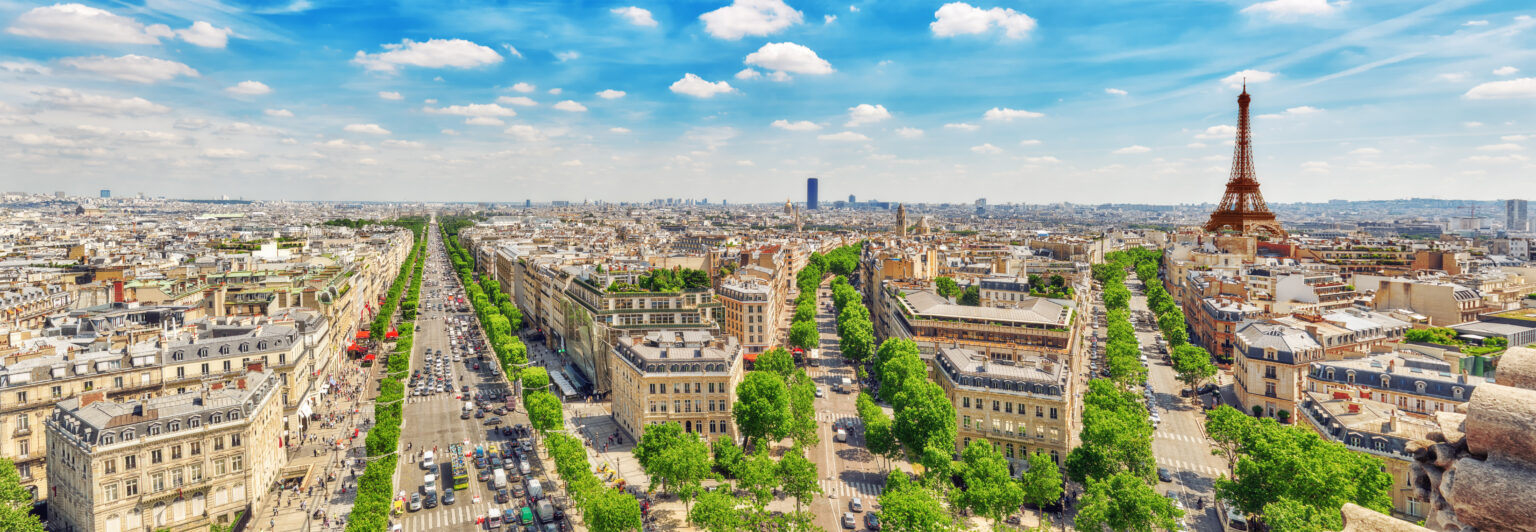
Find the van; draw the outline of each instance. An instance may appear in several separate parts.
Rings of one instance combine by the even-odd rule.
[[[848,434],[846,430],[842,428],[838,428],[835,433],[834,440],[838,442],[847,442],[848,438]]]
[[[1228,502],[1224,500],[1218,500],[1217,505],[1217,513],[1221,520],[1224,532],[1247,532],[1249,529],[1245,516],[1242,511],[1236,508]]]
[[[492,506],[489,510],[485,521],[488,529],[495,529],[500,527],[502,520],[502,512]]]
[[[553,506],[546,500],[539,500],[537,504],[537,512],[540,522],[547,523],[551,522],[553,515]]]
[[[428,474],[424,475],[423,488],[426,493],[432,493],[436,491],[436,474]]]
[[[528,479],[528,496],[533,499],[542,499],[544,496],[540,482],[538,479]]]
[[[421,465],[422,469],[431,471],[435,465],[434,460],[435,456],[432,451],[424,451]]]
[[[505,488],[507,479],[505,470],[498,468],[493,472],[493,487],[498,490]]]

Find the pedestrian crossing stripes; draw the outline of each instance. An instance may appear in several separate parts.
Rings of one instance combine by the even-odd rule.
[[[1155,437],[1163,439],[1192,443],[1207,443],[1206,437],[1200,436],[1195,436],[1184,434],[1165,432],[1155,432]]]
[[[1176,473],[1185,471],[1192,472],[1205,477],[1216,477],[1223,474],[1223,470],[1211,466],[1188,463],[1180,460],[1176,460],[1162,457],[1158,457],[1156,461],[1158,464],[1171,469]]]
[[[835,422],[842,426],[852,426],[857,427],[862,426],[862,420],[856,416],[847,416],[849,415],[822,411],[816,413],[816,421],[824,423],[831,423]]]
[[[863,502],[867,505],[874,503],[873,498],[879,496],[883,491],[883,485],[861,482],[846,482],[839,480],[820,480],[819,483],[824,495],[829,497],[834,496],[845,499],[851,497],[860,497],[867,498]]]

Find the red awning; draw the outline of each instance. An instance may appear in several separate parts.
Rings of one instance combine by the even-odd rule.
[[[368,339],[370,335],[370,332],[366,330],[359,330],[356,335],[356,339]]]
[[[351,351],[356,351],[364,349],[356,343],[354,342],[349,345],[348,350]]]
[[[370,353],[363,357],[364,362],[365,361],[371,361],[375,359],[375,355],[371,353]]]
[[[386,333],[385,338],[388,339],[394,339],[398,337],[399,333],[393,327]]]
[[[755,363],[758,357],[758,353],[748,353],[743,355],[744,359],[748,362]]]

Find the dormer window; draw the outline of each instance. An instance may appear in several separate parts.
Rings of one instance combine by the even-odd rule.
[[[228,416],[231,421],[240,419],[240,412],[241,411],[237,410],[230,411]]]
[[[209,355],[209,351],[207,347],[203,347],[198,350],[197,356],[200,358],[207,358]]]
[[[223,421],[223,415],[219,413],[215,413],[211,415],[210,423],[219,423]]]
[[[224,346],[220,346],[219,350],[220,354],[229,354],[230,352],[230,346],[228,345],[222,345]]]
[[[1347,383],[1351,385],[1355,384],[1355,378],[1356,376],[1354,370],[1349,370],[1346,374]]]
[[[193,417],[188,419],[188,423],[189,427],[193,428],[200,427],[201,421],[200,417]]]
[[[1460,387],[1456,387],[1452,389],[1453,393],[1453,397],[1458,400],[1463,399],[1464,395],[1464,389]]]
[[[152,436],[160,434],[161,430],[159,425],[155,424],[150,426],[148,430],[148,434]]]
[[[115,438],[112,434],[108,433],[102,435],[100,443],[103,444],[111,444],[115,442]]]
[[[127,429],[122,432],[122,438],[125,440],[131,440],[135,435],[135,431],[132,429]]]
[[[1390,375],[1385,375],[1385,374],[1381,376],[1381,387],[1390,387]]]
[[[1328,368],[1326,371],[1326,377],[1329,381],[1334,379],[1335,371],[1333,368]]]
[[[169,431],[174,432],[180,430],[180,421],[170,421],[167,427]]]
[[[257,349],[260,350],[264,350],[268,349],[268,343],[265,341],[259,341],[257,344]]]
[[[179,350],[172,353],[171,359],[174,361],[183,361],[185,356],[184,351]]]
[[[1427,385],[1424,381],[1415,381],[1415,388],[1417,393],[1422,394],[1424,393]]]
[[[243,353],[249,351],[250,347],[248,343],[241,343],[239,346],[239,351]]]

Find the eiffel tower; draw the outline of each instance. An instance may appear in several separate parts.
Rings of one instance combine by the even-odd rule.
[[[1243,234],[1263,235],[1284,240],[1288,235],[1278,222],[1274,213],[1269,211],[1260,191],[1252,158],[1249,112],[1250,97],[1244,82],[1243,91],[1238,97],[1239,111],[1238,128],[1231,172],[1223,198],[1217,209],[1211,213],[1205,229],[1212,232],[1233,231]]]

